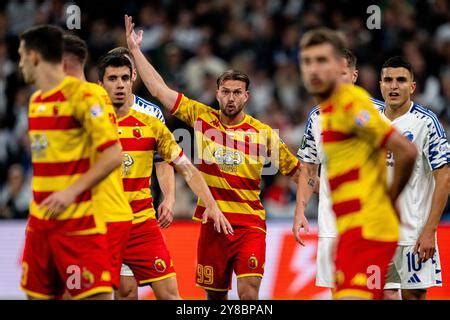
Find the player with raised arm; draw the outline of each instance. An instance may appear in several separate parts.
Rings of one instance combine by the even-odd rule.
[[[427,288],[438,286],[442,286],[442,274],[436,236],[438,225],[447,199],[448,163],[448,144],[444,129],[432,111],[413,102],[410,97],[414,93],[416,85],[411,65],[401,57],[397,56],[387,60],[382,67],[381,72],[380,88],[385,102],[385,107],[379,109],[382,113],[402,135],[415,144],[420,156],[416,158],[415,168],[409,181],[399,199],[399,209],[402,222],[397,250],[393,262],[388,271],[388,278],[385,288],[391,296],[401,289],[402,298],[408,300],[421,300],[426,299]],[[389,179],[392,175],[392,169],[397,159],[388,153],[387,162]]]
[[[139,286],[151,285],[157,299],[180,299],[173,263],[157,222],[150,189],[150,184],[153,165],[153,158],[156,151],[166,161],[173,164],[177,170],[181,173],[192,190],[208,205],[202,217],[204,223],[211,217],[214,221],[215,232],[232,233],[232,227],[220,211],[205,182],[198,170],[193,166],[176,143],[172,134],[162,122],[153,116],[132,107],[134,100],[132,92],[132,67],[130,59],[120,54],[109,53],[101,58],[98,65],[100,82],[110,96],[118,118],[120,140],[123,148],[124,157],[122,179],[127,198],[133,210],[133,225],[125,251],[123,263],[130,268]],[[118,297],[128,297],[123,294],[124,289],[121,284]]]
[[[265,241],[266,235],[265,212],[260,200],[260,184],[263,166],[267,155],[271,155],[282,174],[292,175],[296,181],[300,165],[299,160],[290,152],[272,128],[244,113],[243,109],[249,97],[249,79],[245,74],[231,70],[218,77],[216,97],[220,106],[220,112],[169,88],[159,74],[147,60],[139,48],[143,32],[135,33],[131,17],[125,16],[125,23],[128,47],[136,62],[137,69],[144,83],[154,97],[158,99],[168,111],[194,128],[199,154],[200,164],[199,168],[220,208],[235,229],[235,235],[216,234],[210,224],[202,225],[198,244],[197,285],[205,289],[208,299],[219,300],[227,299],[233,272],[237,275],[237,290],[240,299],[258,299],[260,285],[264,270],[266,245]],[[193,218],[198,220],[205,209],[205,205],[200,198]]]
[[[308,31],[301,39],[299,54],[302,78],[309,93],[314,96],[320,106],[320,118],[323,148],[325,156],[323,163],[326,167],[332,209],[336,216],[336,223],[338,235],[335,264],[335,288],[333,292],[334,299],[381,299],[388,265],[394,254],[399,234],[399,218],[395,208],[395,202],[410,177],[417,152],[415,147],[405,138],[400,135],[387,121],[383,119],[371,101],[369,95],[362,88],[348,84],[341,84],[340,79],[345,66],[344,51],[344,42],[337,33],[328,29],[321,28]],[[396,159],[393,183],[389,190],[386,183],[385,152],[386,148],[392,151]]]
[[[110,262],[107,255],[106,228],[100,214],[96,212],[92,201],[93,187],[120,165],[122,157],[120,145],[114,123],[114,119],[110,117],[114,110],[92,85],[78,79],[65,75],[62,64],[63,31],[56,27],[46,25],[32,28],[21,34],[19,51],[20,61],[19,66],[27,83],[36,85],[38,89],[30,98],[29,117],[29,134],[31,142],[33,173],[32,183],[33,197],[30,207],[30,215],[27,226],[23,260],[23,270],[21,286],[29,298],[50,299],[62,296],[65,291],[74,299],[111,299],[111,285]],[[95,162],[91,158],[93,148],[100,153]]]

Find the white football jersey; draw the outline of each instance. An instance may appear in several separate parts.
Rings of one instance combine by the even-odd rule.
[[[399,133],[406,137],[416,145],[418,154],[410,180],[401,194],[399,200],[399,207],[402,221],[400,233],[399,245],[407,246],[415,244],[429,216],[435,184],[432,171],[445,165],[449,162],[448,144],[444,129],[433,112],[419,105],[412,102],[409,111],[403,115],[393,120],[392,123]],[[387,156],[388,176],[388,183],[392,183],[394,160],[392,155],[389,151]],[[379,110],[384,115],[384,107],[380,107]]]
[[[302,142],[297,154],[298,158],[303,162],[317,164],[323,163],[324,159],[324,154],[322,146],[320,118],[319,115],[319,108],[317,105],[309,114]],[[318,237],[337,237],[336,219],[332,207],[331,199],[325,166],[321,164],[320,169],[320,187],[319,194],[318,217]],[[384,106],[383,102],[375,99],[371,99],[377,109]]]

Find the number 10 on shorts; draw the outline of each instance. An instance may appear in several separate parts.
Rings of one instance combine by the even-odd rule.
[[[204,266],[200,264],[198,264],[197,267],[197,283],[207,285],[211,285],[213,282],[213,274],[214,274],[212,266]]]

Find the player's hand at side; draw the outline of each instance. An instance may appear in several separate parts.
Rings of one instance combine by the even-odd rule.
[[[135,25],[132,21],[132,17],[127,15],[125,15],[124,20],[125,21],[126,37],[128,48],[131,50],[138,48],[139,48],[142,41],[143,35],[143,30],[139,30],[137,34],[134,30]]]
[[[419,262],[423,263],[434,256],[436,249],[435,244],[436,246],[436,236],[434,231],[430,230],[424,229],[416,243],[414,250],[415,251],[413,252],[418,254]]]
[[[203,224],[207,223],[209,217],[210,218],[214,221],[214,227],[216,231],[220,233],[223,229],[224,234],[233,234],[234,232],[233,228],[229,222],[220,210],[216,204],[215,204],[211,207],[207,207],[204,211],[202,219],[203,218],[202,222]]]
[[[294,219],[294,221],[292,229],[295,239],[300,245],[305,246],[304,240],[301,237],[301,229],[303,228],[306,233],[309,234],[309,226],[308,221],[304,214],[302,213],[296,213]]]
[[[45,199],[40,205],[40,209],[45,211],[45,217],[52,219],[56,218],[60,214],[70,206],[75,200],[76,196],[68,189],[63,190],[59,191],[53,193]]]
[[[168,228],[173,221],[174,209],[174,204],[175,204],[174,200],[168,199],[164,199],[161,203],[158,208],[158,221],[160,228]]]

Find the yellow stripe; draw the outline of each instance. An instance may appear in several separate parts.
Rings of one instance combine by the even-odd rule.
[[[20,289],[25,292],[28,296],[38,299],[45,300],[50,300],[54,298],[54,296],[52,295],[47,295],[31,291],[21,286]]]
[[[80,294],[72,297],[73,300],[79,300],[84,299],[90,296],[101,293],[109,293],[113,291],[112,287],[104,286],[100,286],[87,291]]]
[[[77,204],[73,204],[69,206],[66,210],[57,217],[57,220],[65,220],[73,218],[79,218],[92,215],[92,201],[82,202]],[[40,219],[45,219],[44,216],[45,210],[40,210],[37,204],[33,200],[30,205],[30,215],[34,216]]]
[[[244,203],[235,202],[219,200],[220,201],[216,201],[221,211],[226,212],[230,212],[247,215],[255,215],[259,216],[262,220],[265,220],[265,210],[255,210],[251,208],[248,204]]]
[[[54,191],[66,189],[68,185],[70,185],[79,179],[82,174],[76,174],[69,176],[63,176],[41,177],[33,177],[32,182],[32,187],[33,191],[40,192]]]
[[[260,200],[259,195],[260,197],[260,190],[250,190],[231,188],[228,185],[228,184],[224,178],[218,177],[201,172],[207,182],[208,186],[209,187],[213,187],[229,189],[234,191],[238,193],[241,197],[242,198],[246,200],[253,201]]]
[[[139,285],[147,284],[150,283],[159,281],[172,277],[176,276],[176,273],[174,272],[167,275],[156,278],[154,278],[146,280],[139,281]]]
[[[261,277],[262,279],[263,275],[264,274],[256,273],[249,273],[245,274],[241,274],[236,276],[236,278],[251,277],[255,276],[256,277]]]
[[[253,226],[250,228],[254,228],[259,230],[265,233],[266,234],[267,233],[266,230],[263,229],[259,227]]]
[[[194,216],[193,215],[192,220],[199,222],[202,222],[203,220]]]
[[[133,218],[132,223],[134,224],[138,223],[143,222],[149,219],[156,219],[156,211],[153,209],[148,209],[139,212],[133,215]]]
[[[202,286],[198,284],[196,284],[196,286],[202,288],[206,290],[221,292],[226,292],[230,290],[228,289],[219,289],[213,288]]]
[[[344,289],[333,293],[333,299],[339,299],[352,297],[356,297],[371,300],[373,299],[373,293],[361,290],[355,289]]]

